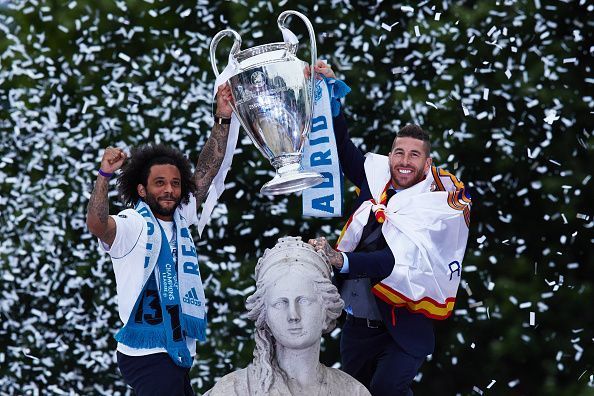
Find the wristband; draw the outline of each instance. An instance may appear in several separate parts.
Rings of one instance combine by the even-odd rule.
[[[229,125],[231,122],[231,118],[223,117],[221,117],[216,115],[215,114],[214,119],[215,124],[222,125]]]
[[[112,177],[113,175],[113,173],[107,173],[103,171],[100,169],[99,168],[98,174],[108,179]]]

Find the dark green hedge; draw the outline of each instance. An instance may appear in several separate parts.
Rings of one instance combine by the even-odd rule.
[[[437,348],[423,368],[413,389],[420,395],[594,395],[593,315],[588,304],[594,299],[592,183],[593,153],[592,5],[585,1],[561,2],[534,1],[396,2],[392,1],[304,1],[297,9],[309,16],[316,30],[319,56],[328,60],[353,89],[344,106],[354,139],[366,150],[387,153],[396,129],[408,122],[419,123],[433,135],[435,162],[460,176],[471,189],[474,201],[471,230],[455,315],[437,326]],[[119,327],[111,263],[84,227],[85,210],[102,149],[108,145],[131,146],[148,141],[165,142],[185,150],[194,163],[210,128],[213,75],[207,53],[211,36],[229,26],[243,34],[244,48],[281,39],[275,19],[290,3],[259,1],[57,1],[31,0],[0,3],[0,314],[0,394],[126,394],[114,360],[114,333]],[[225,192],[211,222],[198,244],[209,304],[210,333],[207,344],[201,345],[191,374],[196,390],[206,391],[218,377],[251,361],[252,327],[244,314],[244,298],[253,291],[252,271],[260,253],[282,235],[336,235],[344,220],[303,220],[298,196],[269,198],[259,195],[259,187],[271,177],[271,168],[243,134]],[[330,366],[338,361],[337,333],[324,339],[323,361]],[[302,38],[301,58],[308,59],[305,29],[297,19],[290,25]],[[347,183],[345,208],[352,204],[352,187]],[[223,62],[230,45],[222,44],[218,61]],[[112,213],[122,209],[113,195]]]

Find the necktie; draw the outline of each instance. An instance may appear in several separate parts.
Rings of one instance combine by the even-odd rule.
[[[375,251],[383,248],[387,245],[381,231],[381,224],[383,223],[378,222],[375,213],[371,212],[367,223],[363,230],[359,244],[355,250],[357,252],[366,252]],[[383,205],[387,205],[388,200],[397,192],[391,188],[386,191],[385,201],[382,200]]]

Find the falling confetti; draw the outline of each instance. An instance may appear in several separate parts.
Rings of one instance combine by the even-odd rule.
[[[395,132],[407,123],[419,124],[431,134],[433,163],[460,177],[473,199],[469,240],[453,316],[440,324],[435,353],[422,367],[413,388],[415,393],[471,394],[476,393],[560,394],[567,389],[587,395],[594,387],[590,362],[594,361],[592,314],[584,308],[592,298],[591,254],[594,237],[592,165],[594,136],[591,119],[594,112],[592,65],[592,2],[480,2],[468,8],[450,1],[409,5],[384,1],[362,3],[324,0],[300,5],[315,27],[318,56],[326,59],[353,90],[342,104],[354,142],[366,151],[388,154]],[[208,44],[215,33],[229,26],[242,34],[242,49],[282,40],[275,18],[291,4],[285,1],[208,1],[165,3],[152,0],[112,3],[67,1],[57,8],[44,1],[0,2],[0,281],[0,394],[75,394],[124,395],[128,391],[116,367],[114,334],[120,326],[112,265],[85,227],[85,210],[102,151],[109,144],[128,148],[146,142],[161,142],[180,148],[194,164],[212,125],[212,74]],[[253,292],[253,270],[258,257],[281,235],[337,237],[345,219],[303,221],[296,195],[270,198],[259,195],[259,187],[273,176],[272,168],[243,134],[227,180],[228,185],[201,240],[196,238],[208,301],[208,340],[200,348],[190,375],[196,391],[204,392],[220,377],[251,362],[253,324],[245,315],[245,297]],[[324,337],[322,361],[339,368],[339,328]],[[308,61],[309,45],[306,29],[296,17],[289,22],[301,40],[297,55]],[[345,181],[345,212],[352,206],[355,195],[353,185]],[[227,60],[231,41],[223,41],[217,59],[221,67]],[[111,214],[122,210],[111,182]],[[493,349],[501,353],[476,365],[476,356],[493,356]],[[526,371],[525,361],[540,362]]]

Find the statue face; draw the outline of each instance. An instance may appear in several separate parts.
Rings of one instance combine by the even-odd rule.
[[[290,349],[303,349],[320,342],[325,320],[321,298],[314,285],[313,280],[301,270],[297,270],[293,267],[271,284],[266,294],[266,305],[267,323],[278,344]]]

